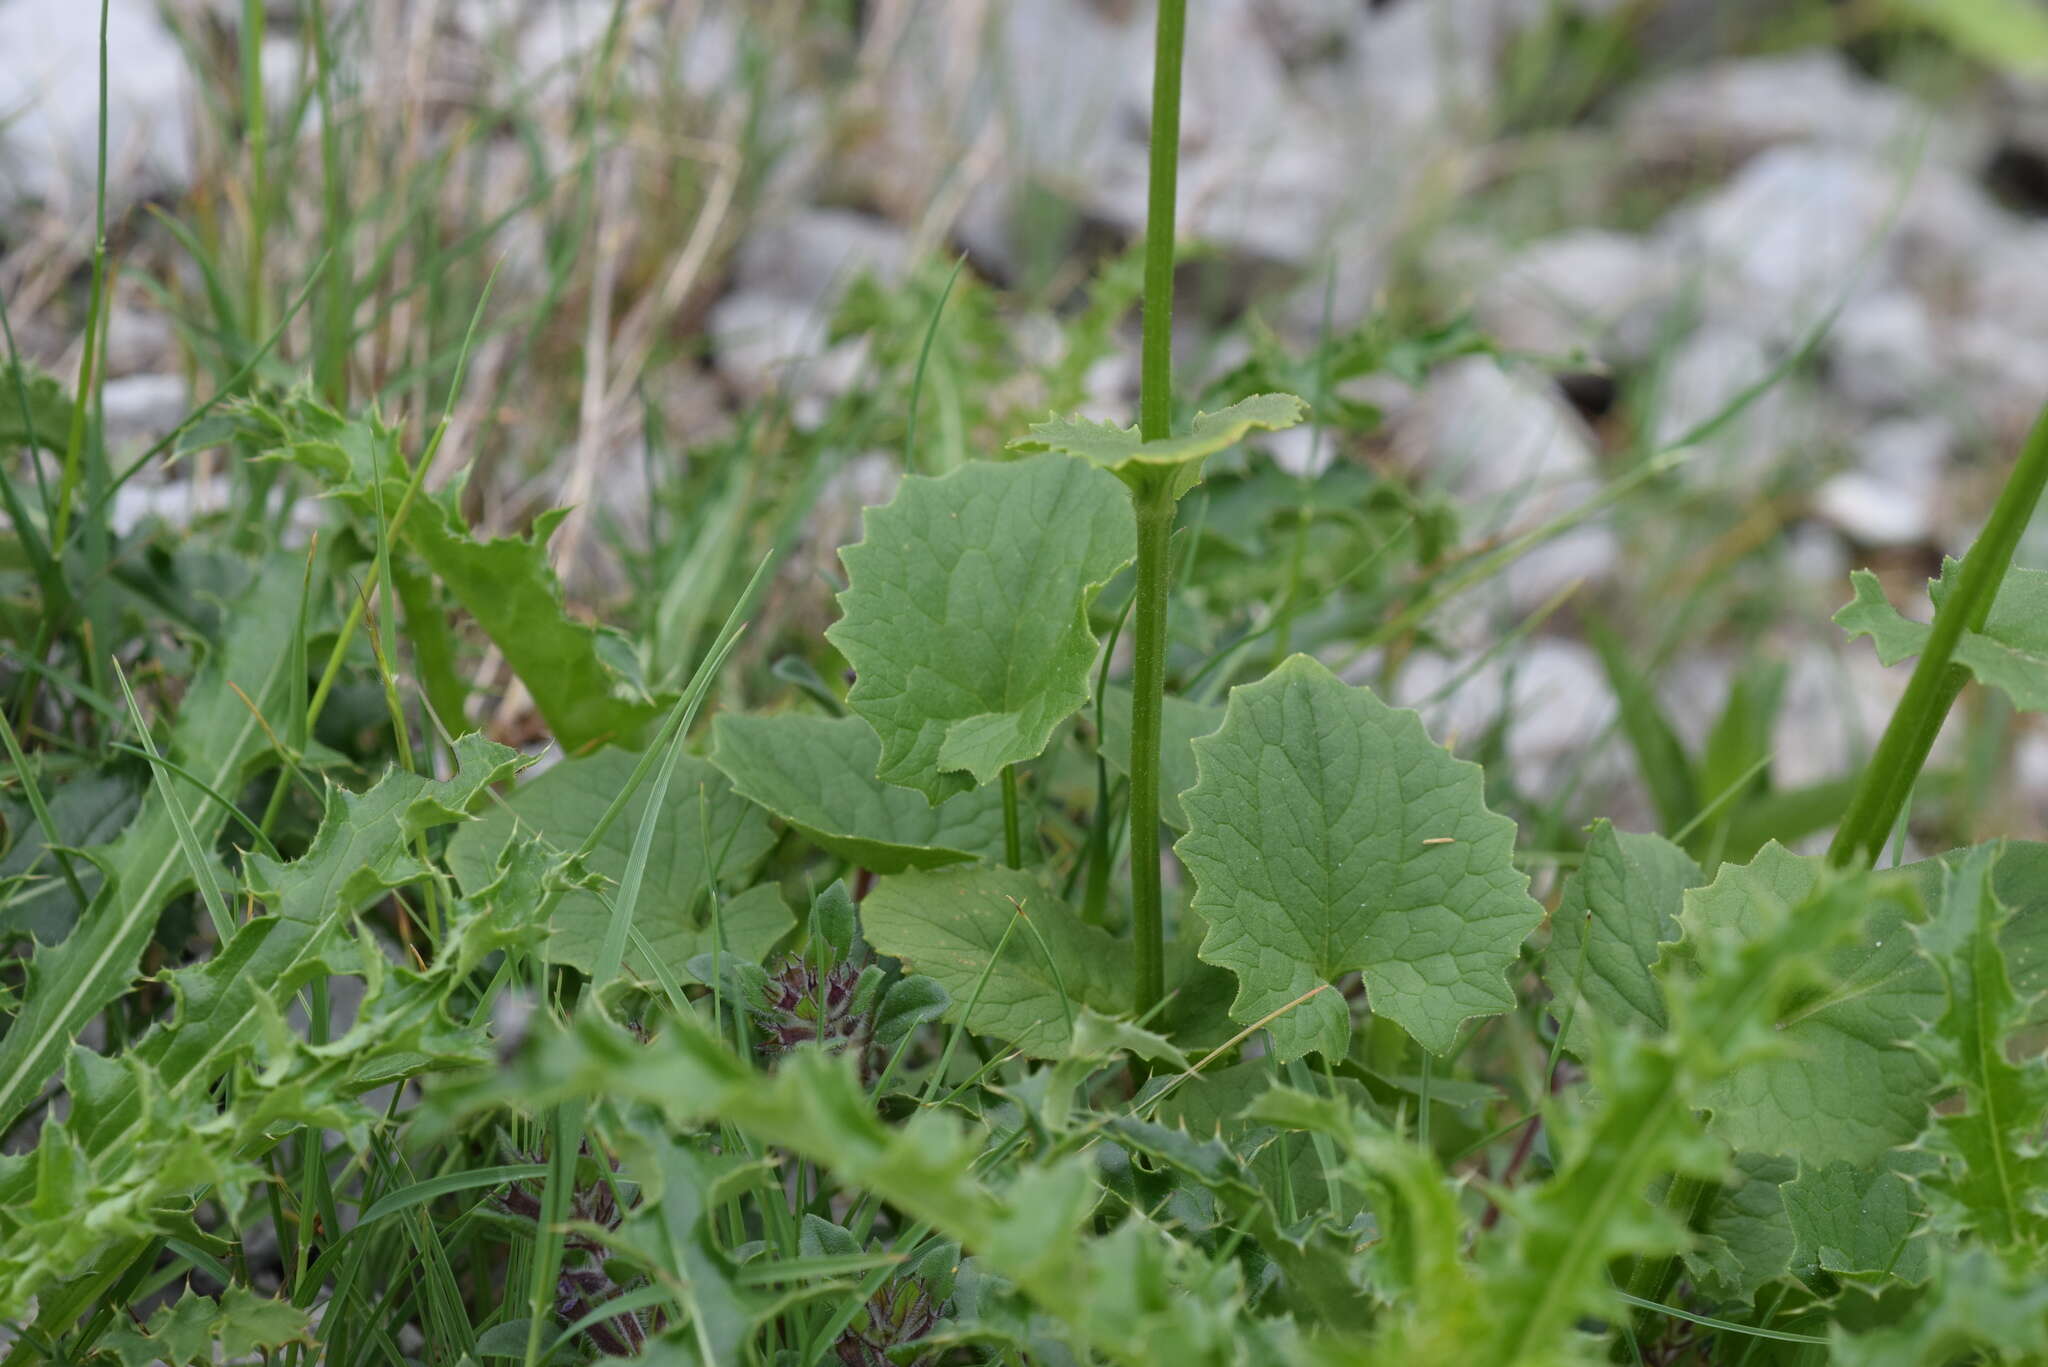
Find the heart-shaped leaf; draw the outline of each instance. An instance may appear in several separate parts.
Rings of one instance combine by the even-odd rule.
[[[1083,463],[1057,454],[1007,464],[971,463],[941,478],[907,478],[893,502],[867,511],[864,540],[841,553],[850,585],[839,597],[843,618],[825,633],[857,672],[848,701],[881,739],[880,779],[923,792],[933,804],[995,780],[1005,766],[1040,755],[1055,728],[1087,700],[1097,644],[1085,611],[1100,587],[1135,555],[1135,529],[1127,498],[1111,478]]]
[[[1248,1024],[1350,971],[1363,973],[1372,1010],[1397,1022],[1433,1053],[1449,1051],[1464,1020],[1512,1009],[1505,971],[1543,914],[1512,861],[1515,824],[1484,806],[1481,770],[1431,743],[1415,712],[1390,708],[1367,689],[1347,686],[1316,661],[1297,654],[1260,682],[1232,690],[1221,730],[1193,742],[1200,780],[1182,799],[1191,827],[1175,848],[1198,880],[1194,908],[1210,926],[1199,956],[1236,974],[1241,987],[1231,1015]],[[1317,1050],[1332,1058],[1344,1055],[1349,1035],[1349,1009],[1339,993],[1325,992],[1270,1022],[1275,1051],[1284,1060]]]
[[[875,775],[881,761],[881,745],[873,730],[858,717],[829,718],[795,712],[760,716],[723,714],[715,720],[712,761],[743,795],[792,824],[816,845],[878,874],[932,867],[1000,854],[1004,848],[1000,794],[992,787],[958,795],[934,806],[913,791],[882,782]]]

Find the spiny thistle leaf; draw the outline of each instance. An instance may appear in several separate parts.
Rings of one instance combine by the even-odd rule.
[[[1946,987],[1946,1007],[1918,1042],[1946,1081],[1959,1085],[1961,1106],[1936,1115],[1921,1145],[1942,1160],[1941,1168],[1920,1178],[1941,1228],[1952,1237],[1980,1240],[2018,1269],[2037,1268],[2048,1251],[2048,1144],[2048,1070],[2035,1044],[2032,1057],[2016,1065],[2007,1053],[2013,1037],[2027,1024],[2027,1006],[2013,990],[1999,938],[2012,916],[1994,891],[1993,871],[2002,851],[1981,846],[1948,873],[1935,916],[1918,932]]]
[[[574,754],[605,744],[639,746],[673,700],[650,694],[620,667],[627,653],[612,632],[568,616],[546,544],[568,510],[554,510],[536,519],[530,535],[486,540],[474,536],[458,510],[463,485],[459,479],[440,492],[415,494],[400,535],[490,638],[529,692],[558,743]],[[301,387],[273,406],[253,399],[236,406],[229,416],[242,436],[260,449],[309,471],[359,516],[391,520],[400,507],[412,475],[400,450],[399,433],[376,414],[346,419]]]
[[[136,819],[114,842],[92,855],[105,877],[91,907],[62,945],[39,950],[30,963],[21,1007],[0,1043],[0,1130],[10,1129],[58,1070],[71,1042],[93,1016],[128,990],[163,906],[193,884],[169,800],[160,785],[153,787]],[[271,732],[289,696],[289,645],[298,602],[299,574],[280,565],[266,568],[228,609],[228,635],[189,689],[161,748],[167,756],[219,793],[235,793],[272,749]],[[202,849],[211,849],[228,817],[219,804],[188,790],[177,794]]]

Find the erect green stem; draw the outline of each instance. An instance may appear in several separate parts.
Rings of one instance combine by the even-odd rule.
[[[1162,889],[1160,864],[1159,761],[1165,669],[1170,540],[1175,516],[1175,500],[1164,481],[1148,493],[1134,493],[1137,523],[1136,595],[1134,611],[1134,663],[1129,805],[1133,927],[1135,954],[1135,1009],[1141,1017],[1159,1002],[1164,994]]]
[[[1001,775],[1001,785],[1004,817],[1005,861],[1008,867],[1019,870],[1023,866],[1020,804],[1015,764],[1004,766]]]
[[[1159,753],[1165,670],[1169,571],[1168,554],[1176,501],[1170,473],[1160,472],[1131,483],[1137,531],[1134,631],[1135,664],[1130,763],[1130,842],[1135,973],[1135,1008],[1142,1019],[1164,997],[1164,950],[1159,838]],[[1144,291],[1140,431],[1146,441],[1171,436],[1171,336],[1181,72],[1187,0],[1160,0],[1156,26]]]
[[[1969,673],[1952,659],[1965,631],[1982,630],[2020,539],[2048,484],[2048,409],[2034,427],[1978,541],[1964,557],[1954,588],[1937,610],[1929,638],[1828,851],[1828,863],[1839,867],[1864,859],[1875,861],[1903,809],[1949,710]]]
[[[1160,440],[1170,435],[1171,387],[1171,334],[1182,63],[1186,0],[1160,0],[1156,26],[1144,285],[1140,426],[1143,440]]]

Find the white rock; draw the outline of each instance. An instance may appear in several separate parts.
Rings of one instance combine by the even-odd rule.
[[[1534,509],[1553,506],[1557,490],[1578,484],[1596,473],[1594,444],[1581,421],[1545,380],[1507,371],[1490,358],[1472,357],[1439,368],[1412,403],[1394,418],[1395,448],[1433,480],[1476,502],[1506,504],[1505,511],[1526,516]]]
[[[1657,397],[1660,402],[1653,429],[1659,447],[1673,446],[1720,416],[1750,388],[1773,371],[1773,357],[1760,342],[1742,332],[1707,326],[1682,340],[1666,360]],[[1789,406],[1783,381],[1753,398],[1745,409],[1707,439],[1706,446],[1681,467],[1693,483],[1748,488],[1775,457],[1780,447]]]
[[[2048,225],[2015,227],[1974,255],[1970,262],[1963,305],[1966,312],[2034,336],[2048,337]]]
[[[1591,787],[1605,798],[1628,776],[1610,746],[1593,749],[1615,715],[1615,705],[1597,656],[1581,643],[1539,634],[1520,649],[1482,662],[1427,654],[1412,659],[1397,677],[1394,698],[1400,705],[1418,708],[1432,737],[1464,752],[1505,716],[1507,756],[1521,790],[1539,798],[1554,795],[1586,765],[1597,778]]]
[[[1668,219],[1661,233],[1676,257],[1699,275],[1703,310],[1709,321],[1756,337],[1787,343],[1799,340],[1854,288],[1875,288],[1889,278],[1893,250],[1885,231],[1898,188],[1895,179],[1879,164],[1856,153],[1813,147],[1778,147],[1754,159],[1725,186]]]
[[[1309,424],[1264,436],[1258,443],[1280,469],[1291,475],[1313,479],[1328,469],[1335,458],[1335,443],[1330,434]]]
[[[1876,547],[1917,545],[1931,541],[1939,524],[1943,473],[1956,445],[1956,432],[1945,418],[1929,417],[1892,420],[1871,428],[1858,443],[1858,466],[1825,482],[1814,494],[1814,511],[1862,545]]]
[[[109,309],[104,329],[101,355],[107,375],[121,377],[160,368],[172,362],[174,355],[174,339],[170,320],[161,310],[117,302]]]
[[[155,441],[176,426],[190,410],[190,390],[182,376],[166,374],[142,374],[106,381],[102,392],[106,441],[110,447],[120,449]]]
[[[1826,344],[1831,385],[1853,403],[1883,412],[1916,408],[1925,402],[1944,378],[1936,329],[1921,298],[1901,288],[1857,297],[1838,316]]]
[[[809,426],[819,417],[821,400],[848,392],[866,364],[865,338],[829,345],[824,331],[828,319],[815,308],[763,291],[748,291],[726,295],[711,308],[706,323],[716,369],[743,399],[754,402],[780,390],[796,400],[795,417],[800,426]]]
[[[1629,101],[1618,121],[1631,158],[1690,166],[1707,157],[1739,161],[1771,147],[1796,143],[1822,143],[1858,149],[1882,149],[1914,138],[1928,125],[1929,113],[1904,93],[1855,74],[1836,51],[1819,49],[1786,55],[1728,60],[1689,70],[1657,82]]]
[[[1637,360],[1655,339],[1658,324],[1677,283],[1677,273],[1655,243],[1639,236],[1588,228],[1530,244],[1480,292],[1475,307],[1479,324],[1502,344],[1515,349],[1563,358],[1579,351],[1620,360]]]
[[[1967,409],[1994,445],[2012,450],[2022,441],[2040,410],[2048,384],[2048,338],[2021,329],[2017,321],[2002,316],[1967,319],[1948,330],[1947,376],[1955,385],[1956,401]]]
[[[78,222],[92,210],[98,159],[98,45],[100,6],[83,0],[0,0],[0,175],[0,212],[26,200],[40,201]],[[183,189],[192,175],[191,112],[196,93],[188,59],[147,0],[108,0],[108,212],[117,215],[142,196]]]
[[[828,309],[845,287],[862,274],[871,273],[888,283],[900,278],[907,262],[908,242],[902,231],[883,219],[839,209],[807,209],[751,228],[739,251],[734,271],[737,292],[759,292],[815,310]]]

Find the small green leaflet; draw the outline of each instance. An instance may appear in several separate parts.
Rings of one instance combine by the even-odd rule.
[[[904,873],[880,879],[860,907],[863,933],[874,949],[902,960],[909,969],[939,981],[952,999],[945,1018],[956,1021],[964,1011],[969,1030],[1009,1041],[1032,1056],[1058,1059],[1068,1051],[1070,1023],[1084,1004],[1110,1014],[1129,1009],[1130,945],[1082,922],[1029,872],[989,867]]]
[[[1703,881],[1700,867],[1684,851],[1659,835],[1617,832],[1608,821],[1595,821],[1580,868],[1567,880],[1552,920],[1552,935],[1542,974],[1554,997],[1552,1012],[1561,1022],[1570,1019],[1567,1046],[1582,1052],[1591,1032],[1605,1027],[1659,1033],[1668,1026],[1661,989],[1651,971],[1661,943],[1677,938],[1677,920],[1685,890]]]
[[[1105,468],[1136,488],[1163,474],[1171,478],[1176,499],[1199,481],[1202,461],[1239,443],[1254,429],[1283,430],[1297,425],[1306,416],[1307,404],[1292,394],[1270,393],[1250,396],[1214,414],[1198,413],[1185,434],[1145,442],[1136,426],[1126,428],[1076,417],[1058,417],[1030,426],[1029,435],[1010,442],[1012,450],[1062,452]]]
[[[923,792],[933,804],[995,780],[1006,765],[1038,757],[1057,726],[1088,700],[1097,646],[1086,612],[1097,591],[1135,555],[1135,523],[1124,494],[1109,475],[1065,456],[1045,455],[1009,464],[973,462],[940,478],[907,477],[894,501],[866,513],[864,540],[842,552],[850,586],[838,596],[843,618],[825,633],[857,672],[848,704],[873,727],[882,744],[878,778]]]
[[[890,873],[998,856],[1003,851],[1002,800],[998,790],[989,787],[953,796],[935,806],[911,790],[886,784],[875,776],[881,761],[881,741],[860,717],[833,718],[786,712],[760,716],[724,713],[714,721],[712,760],[740,794],[790,823],[818,846],[874,873]]]
[[[764,812],[736,795],[725,777],[701,758],[681,756],[653,839],[644,888],[634,916],[634,929],[675,974],[686,980],[689,959],[717,949],[707,887],[714,883],[721,895],[746,888],[775,841]],[[564,761],[520,787],[506,801],[457,834],[448,848],[448,863],[466,892],[481,888],[497,878],[497,857],[517,827],[538,832],[562,852],[572,851],[595,826],[631,774],[639,756],[611,748],[585,758]],[[751,889],[721,906],[717,926],[725,936],[721,952],[757,963],[793,923],[793,916],[775,888]],[[564,893],[554,912],[544,958],[590,972],[610,918],[607,902],[594,891],[579,889]],[[623,874],[649,794],[644,785],[584,864],[613,888]],[[625,969],[647,983],[657,979],[636,948],[625,955]]]
[[[1860,941],[1832,952],[1825,961],[1832,986],[1810,994],[1777,1022],[1787,1052],[1733,1069],[1699,1104],[1713,1112],[1712,1130],[1738,1150],[1789,1155],[1812,1167],[1840,1159],[1866,1168],[1920,1133],[1932,1098],[1935,1071],[1911,1043],[1940,1007],[1939,976],[1915,944],[1894,884],[1875,898]],[[1667,948],[1666,958],[1691,959],[1701,941],[1745,941],[1780,908],[1806,902],[1822,884],[1820,860],[1794,855],[1772,841],[1747,865],[1724,865],[1712,885],[1687,891],[1681,921],[1685,940]]]
[[[1200,780],[1182,799],[1191,827],[1174,848],[1198,881],[1193,908],[1210,926],[1199,955],[1240,979],[1232,1017],[1247,1025],[1352,970],[1363,972],[1371,1009],[1396,1021],[1432,1053],[1448,1052],[1463,1021],[1513,1008],[1505,971],[1543,914],[1513,862],[1514,823],[1484,807],[1481,769],[1432,744],[1415,712],[1389,708],[1367,689],[1348,687],[1315,660],[1297,654],[1260,682],[1232,690],[1221,730],[1193,742]],[[1350,1027],[1348,1006],[1338,993],[1324,991],[1267,1026],[1283,1061],[1317,1049],[1332,1059],[1345,1055]]]
[[[1982,633],[1966,630],[1956,648],[1954,660],[1969,669],[1979,682],[2002,689],[2021,710],[2048,711],[2048,571],[2012,568],[2002,583]],[[1933,628],[1902,616],[1890,603],[1875,575],[1864,569],[1852,573],[1854,598],[1833,617],[1852,640],[1865,635],[1871,636],[1881,661],[1888,666],[1921,652]],[[1959,572],[1959,562],[1945,558],[1942,575],[1930,583],[1930,595],[1938,610]]]
[[[1939,968],[1946,988],[1946,1007],[1919,1042],[1946,1080],[1960,1084],[1961,1106],[1936,1115],[1921,1145],[1942,1160],[1941,1169],[1921,1179],[1944,1231],[1982,1240],[2016,1268],[2038,1267],[2048,1248],[2048,1214],[2042,1195],[2048,1191],[2048,1149],[2042,1132],[2048,1127],[2048,1070],[2034,1041],[2024,1063],[2012,1063],[2007,1043],[2026,1026],[2026,1005],[2013,990],[1999,939],[2011,916],[1994,891],[1993,869],[2002,852],[1996,847],[1979,847],[1948,873],[1935,917],[1920,932],[1921,942]]]
[[[1714,1298],[1749,1303],[1759,1289],[1786,1273],[1796,1242],[1788,1220],[1781,1186],[1797,1174],[1797,1164],[1783,1157],[1740,1154],[1724,1176],[1697,1232],[1694,1245],[1684,1257],[1696,1284]]]

